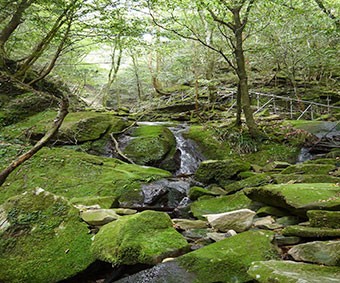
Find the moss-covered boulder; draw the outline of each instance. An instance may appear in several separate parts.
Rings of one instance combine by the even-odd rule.
[[[124,264],[131,265],[139,263],[148,264],[152,265],[160,262],[167,257],[177,255],[188,249],[188,244],[182,235],[177,232],[172,226],[171,218],[166,214],[161,212],[147,211],[138,214],[121,217],[116,221],[103,226],[95,237],[92,247],[93,254],[100,260],[110,262],[114,264]]]
[[[216,196],[217,194],[205,188],[200,187],[196,186],[192,187],[191,187],[188,194],[189,198],[194,201],[195,199],[196,201],[199,197],[206,196]]]
[[[82,223],[80,220],[78,211],[74,208],[64,199],[41,189],[36,189],[14,197],[5,202],[0,208],[0,220],[1,224],[0,235],[0,281],[5,283],[28,282],[57,282],[72,276],[83,270],[95,260],[90,252],[91,240],[86,224]]]
[[[302,282],[315,283],[335,283],[340,281],[340,267],[334,267],[322,266],[314,264],[299,263],[291,261],[281,261],[271,260],[269,261],[253,262],[249,270],[248,269],[248,273],[256,282],[263,283],[271,283],[275,282],[286,283],[298,283]]]
[[[340,209],[340,201],[339,197],[340,189],[339,185],[327,183],[316,183],[314,184],[291,184],[269,185],[261,187],[246,189],[246,194],[250,199],[270,205],[284,208],[298,215],[305,215],[308,210],[317,209],[332,210],[336,210]]]
[[[250,164],[246,162],[238,161],[229,159],[231,160],[207,160],[202,162],[198,168],[195,174],[195,179],[200,182],[204,184],[210,184],[214,183],[222,186],[226,186],[231,183],[230,178],[236,175],[240,172],[250,170]]]
[[[251,203],[251,200],[245,196],[243,192],[238,192],[236,194],[218,197],[203,197],[196,201],[191,204],[190,209],[194,216],[200,219],[206,219],[202,216],[208,214],[213,214],[222,213],[249,207]]]
[[[17,95],[10,94],[5,94],[0,92],[0,127],[7,126],[11,124],[17,123],[29,117],[53,106],[57,106],[57,100],[51,96],[36,93],[26,92],[21,93]]]
[[[176,150],[176,141],[174,136],[170,130],[164,126],[158,125],[154,126],[148,125],[143,125],[133,130],[132,135],[131,133],[132,138],[124,150],[124,154],[134,161],[136,164],[153,166],[165,169],[171,171],[176,171],[179,167],[179,163],[178,154]]]
[[[89,111],[85,111],[83,112],[77,112],[69,113],[66,117],[56,136],[53,140],[54,143],[65,144],[81,144],[88,141],[94,141],[99,139],[109,132],[116,132],[121,131],[128,123],[121,118],[115,117],[109,113],[101,113]],[[41,138],[50,127],[53,121],[56,116],[56,112],[52,111],[46,111],[37,114],[17,124],[7,128],[3,131],[6,136],[17,137],[24,134],[23,138],[27,137],[33,140],[37,140]]]
[[[58,195],[64,196],[70,199],[75,198],[82,198],[85,202],[94,197],[93,202],[99,201],[97,197],[112,197],[111,207],[117,206],[121,200],[143,201],[143,197],[141,189],[142,184],[158,179],[171,176],[169,172],[160,169],[130,164],[125,163],[116,159],[95,156],[84,153],[62,148],[44,148],[36,154],[13,173],[9,177],[2,186],[3,190],[0,196],[0,204],[9,197],[23,192],[26,187],[32,188],[37,187],[41,187]],[[110,201],[105,199],[106,205]]]
[[[177,259],[180,265],[188,271],[196,276],[196,282],[203,282],[207,283],[218,282],[248,282],[251,278],[246,272],[253,261],[275,259],[277,258],[277,253],[271,243],[273,237],[273,233],[259,230],[260,231],[248,231],[223,240],[182,256]]]
[[[325,227],[329,228],[340,229],[340,211],[325,211],[315,210],[311,210],[307,212],[307,213],[310,223],[312,227]]]
[[[293,257],[295,261],[301,261],[309,263],[313,263],[332,266],[340,266],[340,241],[315,241],[308,243],[297,245],[292,248],[288,251],[288,254]]]

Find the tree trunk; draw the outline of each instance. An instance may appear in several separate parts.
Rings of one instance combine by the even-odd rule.
[[[235,126],[239,128],[243,127],[242,126],[241,116],[242,112],[242,106],[241,95],[240,84],[238,83],[236,98],[236,104],[237,108],[236,119]]]
[[[243,30],[245,26],[240,19],[240,9],[232,9],[235,26],[233,31],[234,33],[236,43],[234,53],[235,51],[235,55],[237,70],[237,75],[239,80],[238,85],[238,94],[239,92],[243,112],[245,116],[247,126],[251,135],[255,138],[259,135],[259,131],[256,124],[253,116],[253,112],[251,108],[251,103],[249,94],[248,81],[243,46]]]
[[[139,76],[138,63],[136,59],[135,55],[131,54],[134,70],[134,74],[135,74],[137,90],[138,102],[140,103],[142,100],[143,93],[142,92],[142,88],[141,81]]]
[[[60,103],[60,107],[57,115],[50,130],[45,134],[43,138],[38,141],[32,148],[20,156],[15,160],[6,168],[0,173],[0,186],[2,186],[6,180],[9,175],[19,166],[35,154],[50,141],[52,137],[56,134],[68,112],[69,102],[67,96],[62,96]]]

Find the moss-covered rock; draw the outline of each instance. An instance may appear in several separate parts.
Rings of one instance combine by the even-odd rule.
[[[326,175],[322,174],[323,175],[307,174],[273,174],[275,175],[271,175],[274,181],[274,183],[280,184],[287,183],[335,183],[338,181],[338,177],[335,177],[330,175]]]
[[[57,106],[57,100],[51,96],[28,92],[14,96],[8,95],[0,95],[0,127],[9,125],[20,122],[26,118],[38,113],[53,106]]]
[[[156,125],[158,126],[144,125],[135,129],[132,133],[133,138],[124,149],[124,154],[134,161],[136,163],[142,165],[146,165],[158,167],[166,170],[173,171],[177,171],[179,164],[177,159],[176,150],[176,141],[174,136],[170,130],[164,126]]]
[[[232,195],[217,197],[203,197],[196,201],[191,204],[190,209],[194,216],[200,219],[204,219],[203,215],[208,214],[213,214],[222,213],[249,207],[251,203],[251,200],[245,196],[243,192],[239,192]]]
[[[123,119],[116,117],[109,113],[102,113],[87,111],[82,112],[77,112],[69,113],[66,117],[56,136],[52,141],[62,144],[80,144],[89,141],[94,141],[99,139],[108,132],[118,132],[128,125]],[[13,137],[17,137],[21,135],[23,139],[27,137],[34,140],[40,139],[51,126],[51,124],[56,116],[56,112],[52,111],[45,111],[37,114],[15,125],[8,127],[4,130],[4,134]]]
[[[201,187],[193,186],[195,187],[191,187],[188,194],[189,198],[194,201],[203,196],[215,196],[218,194],[214,194],[216,193],[210,191],[207,189]]]
[[[340,269],[337,267],[330,267],[313,264],[299,263],[291,261],[281,261],[269,260],[271,261],[253,262],[247,273],[257,282],[264,283],[271,283],[275,282],[286,283],[298,283],[302,282],[315,283],[335,283],[340,281]]]
[[[95,237],[92,247],[93,254],[98,259],[116,264],[126,264],[130,265],[140,263],[153,265],[160,262],[167,257],[177,255],[188,249],[188,244],[184,238],[172,226],[171,218],[166,214],[161,212],[147,211],[138,214],[121,217],[116,221],[103,226],[99,232]]]
[[[279,217],[285,216],[291,214],[286,210],[284,209],[271,206],[263,206],[256,211],[258,217],[259,215],[260,217],[269,215]]]
[[[245,188],[262,186],[266,184],[268,184],[272,182],[272,178],[270,175],[266,174],[257,174],[255,175],[250,177],[239,181],[237,181],[231,184],[224,186],[224,190],[228,193],[232,193],[240,190]]]
[[[295,261],[301,261],[309,263],[313,263],[331,266],[340,266],[340,241],[316,241],[297,245],[295,246],[288,251],[288,254],[293,257]]]
[[[225,186],[231,183],[230,178],[236,175],[240,172],[250,170],[250,164],[245,162],[233,160],[229,160],[207,160],[202,162],[197,170],[195,174],[195,178],[196,180],[205,184],[210,184],[215,183],[222,186]]]
[[[302,226],[298,225],[293,225],[295,226],[289,226],[285,228],[282,230],[282,234],[288,236],[296,236],[308,238],[323,238],[336,237],[340,237],[340,229],[336,229],[319,227]]]
[[[41,187],[58,195],[64,196],[68,198],[101,197],[106,197],[113,196],[111,204],[118,203],[119,198],[138,198],[138,201],[143,200],[141,189],[141,184],[172,175],[168,172],[160,169],[129,164],[124,163],[118,160],[110,158],[99,157],[71,150],[59,148],[44,148],[14,172],[2,186],[3,192],[0,196],[0,204],[9,197],[21,193],[27,188]]]
[[[181,266],[185,268],[189,272],[195,275],[197,278],[195,282],[203,282],[207,283],[218,282],[247,282],[251,279],[247,272],[247,270],[253,261],[262,260],[267,260],[277,258],[277,253],[271,243],[274,233],[261,231],[258,231],[248,231],[215,243],[180,257],[177,260]]]
[[[340,211],[325,211],[315,210],[311,210],[307,212],[308,219],[309,217],[310,225],[313,227],[325,227],[329,228],[340,229]]]
[[[313,184],[292,184],[268,185],[261,187],[246,189],[246,194],[250,199],[270,205],[284,208],[299,215],[305,215],[307,210],[317,209],[332,210],[340,209],[340,201],[339,197],[340,189],[339,185],[326,183],[317,183]]]
[[[336,169],[336,166],[329,164],[310,164],[298,163],[300,164],[292,165],[281,171],[281,174],[309,174],[311,173],[317,175],[327,175],[332,171]]]
[[[0,208],[3,217],[0,234],[0,281],[13,283],[18,282],[57,282],[72,276],[86,268],[94,259],[90,253],[91,237],[85,224],[79,221],[79,215],[77,210],[68,204],[67,200],[40,189],[36,189],[14,197],[5,202]]]

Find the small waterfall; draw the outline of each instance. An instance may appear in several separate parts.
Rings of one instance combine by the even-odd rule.
[[[310,148],[302,147],[297,159],[297,163],[301,163],[306,161],[312,159],[313,155],[310,152]]]
[[[177,148],[181,153],[180,163],[180,167],[175,174],[175,176],[190,175],[194,173],[198,167],[201,162],[204,158],[202,154],[199,151],[197,146],[194,141],[184,138],[182,134],[188,130],[188,126],[183,124],[176,127],[171,127],[169,128],[175,136],[176,140]]]

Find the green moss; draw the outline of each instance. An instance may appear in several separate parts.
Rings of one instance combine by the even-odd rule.
[[[338,178],[333,176],[328,175],[324,175],[302,174],[273,174],[272,177],[274,181],[274,183],[280,184],[287,183],[293,183],[291,182],[298,183],[336,183],[338,180]]]
[[[244,188],[251,187],[255,187],[264,185],[272,182],[272,179],[270,175],[266,174],[257,174],[243,180],[238,181],[233,183],[226,186],[224,186],[224,190],[228,193],[232,193],[240,190]]]
[[[204,196],[205,195],[215,196],[216,194],[206,189],[201,187],[195,187],[197,186],[190,188],[188,195],[191,200],[196,200],[200,197]]]
[[[226,186],[233,181],[229,179],[236,175],[240,172],[250,170],[250,164],[242,161],[234,160],[228,159],[230,160],[207,160],[202,162],[198,168],[195,173],[195,178],[196,180],[205,184],[210,184],[215,183],[222,186]]]
[[[328,175],[331,171],[336,169],[336,166],[329,164],[310,164],[298,163],[300,164],[292,165],[281,171],[281,174],[303,174],[313,172],[313,174],[318,175]]]
[[[94,259],[90,253],[91,237],[85,224],[81,223],[79,219],[78,211],[72,207],[63,199],[52,194],[38,190],[36,191],[29,191],[22,195],[11,198],[7,202],[3,204],[2,209],[7,212],[7,220],[11,225],[0,233],[0,251],[1,255],[0,262],[0,282],[56,282],[74,275],[79,272],[85,269]]]
[[[188,248],[186,240],[172,227],[172,223],[168,215],[161,212],[145,211],[138,214],[121,217],[116,221],[108,224],[103,227],[96,236],[93,243],[92,248],[93,253],[98,259],[116,264],[126,264],[130,265],[139,263],[150,264],[156,264],[166,257],[182,252]]]
[[[232,155],[232,151],[228,144],[218,140],[216,133],[211,129],[205,126],[198,126],[194,125],[196,126],[191,126],[188,132],[183,134],[187,138],[194,140],[198,145],[203,155],[208,159],[223,159],[228,158]]]
[[[96,196],[91,196],[93,197],[86,197],[74,198],[70,199],[70,203],[74,205],[82,205],[89,206],[98,205],[102,208],[108,209],[114,207],[118,205],[118,202],[117,197],[111,196],[100,197]]]
[[[267,261],[253,262],[249,270],[248,269],[248,273],[255,281],[261,283],[287,283],[310,282],[335,282],[340,281],[340,271],[338,267],[332,267],[322,266],[314,264],[298,263],[291,261],[278,261],[273,260]]]
[[[250,199],[245,196],[243,192],[239,192],[232,195],[217,197],[211,197],[207,198],[203,197],[196,201],[191,204],[190,209],[194,216],[200,219],[204,219],[201,215],[210,214],[221,213],[240,209],[244,208],[248,208],[251,202]]]
[[[49,191],[68,198],[91,197],[98,196],[103,197],[108,196],[116,198],[124,196],[132,191],[139,190],[142,183],[146,183],[164,177],[172,176],[169,172],[156,168],[127,164],[115,159],[94,156],[80,152],[59,148],[48,149],[44,148],[14,172],[10,176],[2,187],[4,188],[3,192],[0,196],[0,204],[9,197],[21,193],[27,188],[41,187]]]
[[[311,210],[307,212],[307,213],[310,223],[311,226],[316,227],[325,227],[329,228],[340,229],[340,211],[327,211],[315,210]]]
[[[194,274],[198,278],[193,282],[203,282],[207,283],[218,282],[247,282],[251,279],[249,275],[247,275],[247,270],[253,261],[262,260],[267,260],[279,257],[278,256],[271,242],[273,238],[273,233],[261,231],[248,231],[237,235],[215,243],[185,255],[177,259],[180,265],[188,271]]]
[[[316,209],[326,209],[335,210],[340,208],[340,199],[339,201],[340,188],[336,184],[322,183],[307,184],[290,184],[272,185],[256,188],[246,189],[246,195],[253,200],[261,202],[270,205],[285,208],[294,213],[305,215],[307,210]]]
[[[135,129],[132,133],[134,139],[130,141],[126,148],[124,149],[124,153],[135,162],[138,164],[143,165],[157,166],[164,169],[172,171],[176,170],[176,165],[174,160],[174,156],[176,151],[176,141],[174,136],[171,131],[167,128],[163,126],[154,126],[144,125]]]

